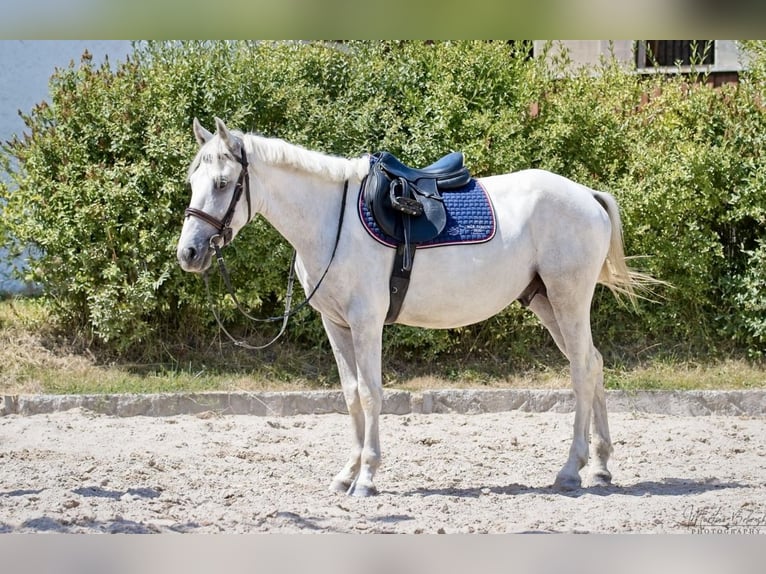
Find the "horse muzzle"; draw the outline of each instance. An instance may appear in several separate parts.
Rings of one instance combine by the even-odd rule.
[[[185,271],[190,272],[203,273],[209,268],[212,261],[212,256],[213,250],[207,245],[202,245],[198,246],[191,244],[186,244],[177,248],[177,259],[181,268]]]

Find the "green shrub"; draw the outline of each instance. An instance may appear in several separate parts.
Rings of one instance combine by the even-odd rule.
[[[623,211],[627,252],[651,256],[635,263],[674,285],[661,291],[661,304],[641,303],[641,314],[632,314],[599,288],[594,301],[594,333],[599,346],[618,357],[628,349],[655,348],[674,353],[737,350],[758,356],[765,340],[763,291],[766,199],[765,193],[763,84],[766,77],[766,51],[762,42],[747,43],[752,63],[739,85],[715,89],[686,77],[641,77],[610,61],[559,80],[560,72],[502,42],[351,42],[339,45],[317,43],[165,42],[139,44],[130,60],[113,69],[84,59],[79,65],[56,71],[51,80],[51,98],[24,115],[28,135],[4,144],[1,159],[13,182],[1,188],[2,230],[6,243],[19,248],[32,244],[38,255],[25,274],[40,283],[63,325],[123,354],[157,349],[160,338],[198,344],[216,334],[200,281],[179,271],[174,250],[188,196],[185,172],[196,148],[190,125],[195,116],[209,127],[217,115],[233,127],[277,137],[324,152],[349,156],[386,148],[412,164],[429,162],[450,150],[463,150],[475,176],[535,167],[546,168],[617,196]],[[385,348],[406,358],[434,359],[471,353],[493,356],[552,344],[530,315],[515,305],[485,324],[447,331],[387,328]],[[280,312],[291,250],[267,223],[257,218],[226,251],[242,302],[265,315]],[[317,314],[305,313],[291,323],[290,336],[298,345],[326,345]],[[223,318],[236,329],[246,328],[227,302]]]

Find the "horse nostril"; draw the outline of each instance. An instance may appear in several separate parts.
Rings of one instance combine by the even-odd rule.
[[[193,247],[189,246],[184,249],[182,254],[185,261],[190,262],[197,258],[197,250]]]

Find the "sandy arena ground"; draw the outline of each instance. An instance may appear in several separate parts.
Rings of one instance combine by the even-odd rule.
[[[75,409],[46,415],[0,417],[0,532],[153,533],[157,532],[482,533],[535,532],[766,532],[766,434],[762,417],[714,416],[685,417],[621,412],[609,414],[615,449],[610,467],[615,479],[612,487],[586,488],[565,495],[549,488],[569,449],[574,414],[511,412],[487,414],[437,414],[383,415],[381,422],[383,463],[375,481],[381,494],[364,500],[328,492],[327,486],[347,457],[350,438],[348,415],[334,414],[276,417],[201,415],[118,418]]]

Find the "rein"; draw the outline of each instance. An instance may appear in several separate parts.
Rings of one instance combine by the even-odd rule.
[[[345,181],[343,191],[336,236],[330,259],[319,280],[305,300],[298,305],[295,309],[291,309],[295,277],[296,252],[294,250],[291,260],[283,315],[265,318],[257,318],[252,316],[243,308],[235,294],[229,273],[224,261],[222,250],[231,240],[232,230],[230,225],[236,205],[242,194],[242,188],[246,189],[246,194],[248,205],[248,223],[251,219],[250,206],[249,179],[246,174],[243,186],[241,174],[235,192],[225,217],[220,221],[199,210],[187,208],[185,214],[198,217],[214,225],[218,229],[218,233],[210,238],[210,246],[215,252],[219,270],[230,296],[239,312],[249,320],[256,322],[270,322],[283,321],[280,330],[272,340],[263,345],[255,346],[233,337],[223,325],[211,294],[209,284],[209,269],[203,275],[207,297],[213,314],[219,327],[229,340],[237,346],[252,350],[262,350],[276,342],[285,332],[289,318],[295,315],[307,305],[315,294],[326,276],[335,257],[339,243],[345,214],[348,188],[348,181]],[[243,173],[247,170],[247,163],[243,153]]]

